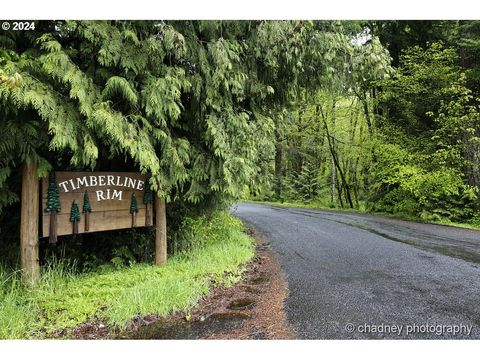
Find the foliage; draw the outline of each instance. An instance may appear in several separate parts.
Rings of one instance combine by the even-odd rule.
[[[372,170],[375,185],[372,190],[377,194],[378,198],[372,204],[373,210],[397,213],[407,215],[412,214],[426,220],[439,220],[446,218],[452,221],[461,222],[472,217],[474,213],[476,196],[474,189],[464,183],[461,172],[448,167],[438,167],[433,170],[428,171],[418,154],[413,154],[397,145],[391,144],[380,144],[376,150],[377,162]]]
[[[75,265],[64,261],[53,261],[49,266],[42,268],[42,279],[37,289],[27,289],[19,286],[19,274],[0,273],[0,339],[20,338],[35,338],[48,337],[62,329],[70,329],[83,322],[97,316],[115,326],[123,327],[136,316],[156,314],[164,317],[176,311],[187,311],[209,292],[211,286],[232,285],[231,280],[237,278],[241,272],[241,265],[251,260],[253,256],[253,246],[252,239],[242,232],[243,228],[240,222],[225,212],[212,217],[211,222],[200,220],[191,222],[201,240],[193,242],[203,245],[193,246],[190,252],[177,254],[169,259],[167,265],[161,268],[143,264],[121,267],[114,271],[110,269],[75,276]]]
[[[455,31],[457,25],[455,21],[435,20],[376,20],[372,21],[365,21],[364,23],[371,33],[379,38],[382,44],[384,44],[392,57],[392,64],[398,68],[402,51],[415,46],[423,48],[430,42],[444,42],[451,41],[450,38]]]
[[[47,259],[51,257],[61,257],[67,260],[76,261],[79,272],[101,272],[105,270],[112,270],[112,267],[120,267],[138,263],[152,262],[154,250],[154,230],[151,228],[137,228],[133,229],[96,233],[86,233],[78,235],[74,238],[68,237],[64,237],[60,238],[60,246],[53,248],[47,248],[44,255]]]
[[[1,38],[0,69],[0,242],[11,267],[18,262],[18,230],[21,163],[27,160],[36,164],[42,177],[52,170],[119,169],[152,174],[142,201],[149,204],[154,193],[168,200],[169,251],[180,256],[207,244],[229,220],[211,216],[215,209],[224,208],[246,193],[265,199],[385,212],[432,220],[478,223],[480,177],[479,52],[477,21],[151,21],[41,21],[33,32],[4,32]],[[151,228],[65,237],[56,249],[41,241],[42,264],[53,254],[78,259],[78,271],[105,271],[152,259],[153,236]]]
[[[20,281],[18,274],[14,273],[7,273],[4,268],[0,268],[0,339],[17,339],[24,338],[30,332],[34,325],[34,318],[32,314],[36,313],[38,310],[34,303],[23,297],[24,290]]]
[[[92,210],[88,193],[86,190],[84,193],[83,199],[82,212],[85,213],[91,213]]]
[[[297,174],[293,172],[287,180],[289,192],[286,198],[296,199],[300,200],[305,203],[311,202],[316,196],[318,192],[318,182],[317,175],[318,171],[313,165],[308,162],[303,162],[301,171]]]
[[[49,184],[47,192],[47,202],[45,210],[47,212],[55,211],[60,212],[61,210],[61,203],[60,205],[58,186],[56,182],[55,172],[51,172],[49,176]]]
[[[473,22],[456,23],[452,22],[377,21],[364,23],[367,27],[348,32],[346,27],[336,27],[329,39],[331,52],[325,54],[324,65],[327,71],[320,76],[321,82],[313,89],[300,94],[289,107],[277,115],[275,133],[275,158],[271,160],[273,180],[270,189],[264,190],[254,198],[343,208],[346,207],[399,214],[409,217],[438,221],[475,222],[475,215],[479,208],[480,168],[480,131],[479,100],[476,96],[470,71],[476,63],[470,58],[466,72],[464,46],[469,42],[472,53],[475,46],[474,39],[454,48],[452,38],[462,36],[471,38],[476,28]],[[386,47],[391,49],[400,45],[395,51],[392,69]],[[391,29],[402,29],[397,35]],[[439,39],[444,42],[430,42]]]
[[[232,229],[236,231],[241,231],[243,227],[242,223],[237,219],[233,218],[226,210],[219,212],[215,212],[211,214],[198,216],[194,218],[188,217],[182,220],[179,231],[174,232],[173,235],[169,240],[168,246],[172,254],[186,254],[193,249],[204,247],[211,243],[221,242],[223,238],[228,238],[229,233]]]
[[[81,215],[79,210],[78,205],[75,200],[72,203],[70,214],[70,221],[72,222],[76,222],[80,221],[80,219]]]
[[[131,214],[136,213],[139,211],[137,201],[135,192],[133,192],[131,197],[130,212]]]
[[[397,77],[384,83],[385,87],[382,96],[381,105],[385,107],[383,132],[385,136],[377,150],[376,156],[378,161],[373,171],[377,201],[372,207],[383,210],[411,214],[424,218],[439,220],[445,218],[451,221],[466,221],[472,218],[478,206],[478,189],[475,175],[478,164],[475,158],[469,157],[479,148],[475,134],[480,124],[478,118],[478,104],[466,86],[466,78],[460,67],[456,65],[457,55],[453,49],[446,48],[441,44],[433,43],[425,50],[415,47],[408,49],[401,58],[399,72]],[[395,139],[394,144],[388,138]],[[471,173],[471,179],[466,178]]]
[[[153,200],[153,196],[152,191],[149,185],[149,184],[144,185],[146,186],[144,191],[143,200],[143,204],[147,205],[148,204],[152,204]]]
[[[60,154],[63,167],[95,168],[105,156],[112,158],[124,157],[142,171],[151,173],[151,186],[160,196],[169,198],[179,196],[191,202],[201,201],[210,191],[237,198],[246,184],[254,186],[262,182],[256,144],[264,144],[264,149],[269,149],[268,137],[273,128],[268,109],[268,104],[285,102],[297,83],[306,79],[297,75],[319,71],[314,66],[318,53],[305,53],[311,49],[307,45],[319,32],[311,22],[284,22],[186,21],[178,22],[110,21],[43,21],[29,34],[6,32],[4,36],[6,47],[0,60],[2,75],[0,98],[2,102],[2,130],[7,134],[0,147],[2,151],[17,155],[9,155],[2,166],[6,178],[17,160],[31,159],[39,164],[39,176],[53,165],[57,168]]]
[[[327,206],[348,206],[345,189],[349,189],[353,204],[357,205],[364,201],[367,192],[364,186],[366,179],[365,169],[371,162],[371,142],[369,138],[368,125],[363,112],[363,103],[354,94],[334,95],[326,91],[322,91],[288,114],[289,119],[288,128],[283,131],[283,138],[280,144],[282,151],[282,165],[284,173],[279,177],[282,184],[282,201],[301,201],[306,203],[318,201]],[[280,199],[270,195],[269,200]]]
[[[253,248],[252,239],[241,231],[242,227],[241,223],[230,215],[225,213],[206,222],[207,228],[200,230],[202,220],[194,222],[193,227],[199,230],[196,234],[197,238],[189,252],[177,253],[162,270],[158,271],[158,275],[151,278],[132,287],[125,287],[120,295],[106,313],[110,323],[119,326],[123,326],[136,315],[156,314],[162,316],[166,316],[175,311],[187,311],[197,303],[200,298],[208,293],[210,286],[231,286],[241,278],[241,265],[251,260],[253,256]]]
[[[182,210],[175,212],[174,227],[195,210],[205,212],[239,198],[247,188],[253,193],[269,187],[271,164],[275,145],[274,134],[276,114],[281,113],[302,90],[315,88],[329,71],[329,61],[344,55],[335,43],[348,41],[348,37],[335,31],[343,26],[338,22],[289,21],[38,21],[34,31],[24,32],[7,31],[1,34],[0,71],[0,171],[0,227],[10,234],[1,242],[19,242],[10,229],[18,227],[21,162],[28,161],[37,164],[39,176],[44,176],[53,169],[70,171],[93,170],[141,171],[150,175],[149,186],[155,194],[166,199],[170,207]],[[96,256],[97,242],[83,234],[70,244],[82,262],[94,264],[111,258],[111,250],[101,249],[102,256]],[[16,223],[11,223],[3,214],[6,206]],[[42,242],[41,255],[53,251]],[[96,239],[102,239],[110,234],[96,234]],[[83,254],[89,254],[90,260],[84,259]]]
[[[480,53],[480,20],[472,20],[470,21],[459,21],[455,29],[450,35],[451,46],[456,46],[458,50],[457,51],[459,55],[460,65],[465,68],[465,73],[467,77],[467,85],[477,96],[480,92],[480,65],[478,61]]]
[[[456,65],[457,57],[454,49],[446,48],[440,43],[434,43],[426,49],[421,48],[416,46],[405,50],[401,58],[401,62],[397,72],[397,76],[383,84],[387,89],[383,92],[380,101],[386,112],[385,116],[391,122],[396,124],[411,134],[421,135],[435,127],[433,119],[437,116],[442,103],[448,103],[456,100],[465,87],[465,76],[458,65]]]

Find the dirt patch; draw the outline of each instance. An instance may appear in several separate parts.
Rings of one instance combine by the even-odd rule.
[[[242,306],[246,309],[234,312],[249,315],[249,317],[228,330],[216,332],[203,338],[210,339],[294,339],[295,335],[287,322],[284,307],[284,301],[288,295],[288,288],[285,276],[268,243],[262,234],[250,229],[249,234],[256,239],[257,243],[255,260],[247,267],[246,274],[242,280],[230,289],[216,289],[216,293],[221,295],[213,302],[207,305],[204,309],[209,308],[214,312],[230,312],[227,308],[233,304]]]
[[[255,259],[246,267],[246,271],[241,281],[231,288],[216,288],[187,314],[183,313],[177,313],[167,319],[163,319],[155,316],[138,317],[134,319],[127,330],[120,332],[110,329],[98,319],[81,325],[73,331],[72,336],[78,339],[103,339],[107,338],[128,339],[292,339],[296,336],[287,323],[284,308],[284,301],[288,295],[287,283],[283,272],[270,248],[269,244],[261,234],[253,230],[249,230],[249,234],[257,240]]]
[[[232,301],[227,308],[230,310],[245,310],[253,308],[255,306],[255,302],[251,299],[247,298],[243,298]]]

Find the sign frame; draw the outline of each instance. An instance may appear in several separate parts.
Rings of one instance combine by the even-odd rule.
[[[45,206],[41,200],[41,194],[40,183],[47,181],[38,179],[38,170],[36,164],[30,161],[25,161],[22,165],[21,215],[20,228],[20,252],[22,272],[22,280],[25,285],[30,286],[34,286],[38,284],[40,280],[39,247],[39,230],[40,216],[44,217],[39,210]],[[152,207],[151,215],[154,219],[155,235],[155,266],[163,266],[167,260],[167,241],[166,218],[166,199],[151,195]]]
[[[41,182],[41,212],[42,216],[41,237],[50,237],[50,232],[54,232],[58,235],[78,234],[149,226],[153,225],[153,199],[148,184],[149,175],[132,172],[74,172],[60,171],[54,173],[55,177],[43,178]],[[58,212],[53,206],[49,206],[49,201],[56,202],[59,206]],[[52,187],[57,186],[56,192]],[[150,192],[150,196],[147,196],[146,192]],[[50,198],[57,196],[55,200]]]

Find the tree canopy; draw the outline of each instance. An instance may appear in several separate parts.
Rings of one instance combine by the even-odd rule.
[[[342,35],[331,31],[332,25],[300,21],[184,21],[180,22],[114,21],[46,21],[39,23],[34,32],[22,33],[7,32],[2,38],[0,98],[2,115],[1,132],[6,135],[0,146],[2,158],[0,184],[4,189],[1,204],[5,205],[15,199],[15,194],[8,191],[5,184],[13,166],[20,161],[35,161],[39,167],[39,175],[43,176],[53,167],[96,168],[101,157],[124,157],[141,171],[151,173],[151,186],[159,195],[167,198],[181,194],[188,201],[197,202],[212,192],[237,198],[248,184],[253,187],[264,179],[260,160],[272,150],[270,136],[274,127],[272,108],[284,106],[300,87],[320,80],[322,75],[333,70],[325,64],[335,56],[335,39]]]
[[[33,32],[6,31],[0,38],[0,132],[0,209],[19,198],[14,175],[23,161],[36,162],[41,177],[53,169],[109,169],[118,166],[151,174],[149,186],[161,197],[195,204],[212,198],[233,199],[241,197],[247,188],[252,194],[267,194],[271,189],[280,199],[283,190],[305,198],[322,197],[329,188],[332,204],[356,207],[372,202],[397,188],[399,184],[384,184],[391,166],[381,162],[393,146],[406,150],[415,160],[424,159],[418,173],[452,175],[455,183],[465,185],[459,193],[476,194],[478,185],[478,139],[477,106],[477,22],[346,21],[40,21]]]

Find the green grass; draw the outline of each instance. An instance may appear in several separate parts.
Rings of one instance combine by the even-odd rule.
[[[25,296],[25,292],[18,279],[18,274],[8,274],[0,268],[0,339],[18,339],[23,337],[30,332],[35,322],[31,315],[37,312],[38,308]]]
[[[476,230],[480,230],[480,225],[471,224],[463,223],[457,223],[445,220],[439,221],[428,221],[412,215],[406,214],[395,214],[380,212],[369,212],[362,208],[358,209],[340,208],[334,208],[323,205],[322,204],[313,202],[306,204],[299,202],[289,202],[269,201],[265,201],[253,199],[249,199],[244,201],[250,202],[271,205],[276,206],[280,206],[296,208],[302,208],[322,210],[337,211],[348,212],[352,213],[365,214],[378,215],[388,217],[397,218],[410,221],[416,221],[416,222],[433,224],[464,228]]]
[[[0,271],[0,339],[17,339],[51,337],[59,330],[70,329],[96,316],[102,319],[113,327],[124,328],[135,316],[154,315],[167,316],[177,311],[188,311],[215,286],[231,286],[242,277],[242,266],[254,257],[254,244],[252,238],[245,234],[241,222],[227,213],[220,213],[210,220],[201,219],[189,225],[196,231],[191,233],[191,240],[196,243],[188,251],[180,252],[170,258],[165,266],[157,267],[145,264],[138,264],[116,270],[108,270],[103,273],[93,273],[74,275],[72,269],[73,265],[58,262],[42,270],[42,278],[39,286],[31,289],[22,287],[19,281],[19,273],[11,274]]]

